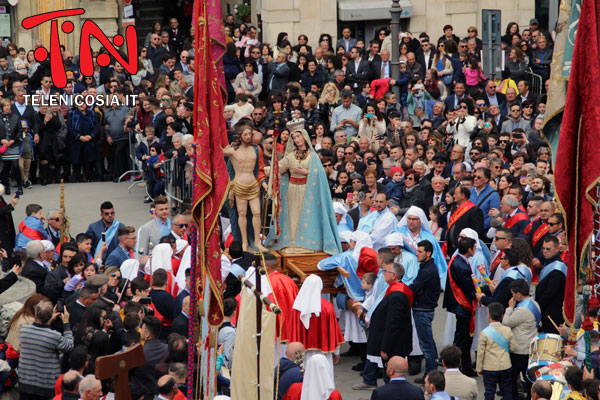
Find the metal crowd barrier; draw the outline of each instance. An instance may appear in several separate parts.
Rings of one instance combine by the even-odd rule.
[[[185,200],[192,198],[192,178],[193,164],[191,161],[187,161],[184,166],[179,166],[176,159],[170,158],[172,159],[165,160],[162,166],[162,169],[164,173],[165,193],[171,206],[173,207],[177,206]]]
[[[142,161],[137,160],[136,153],[136,149],[138,145],[141,141],[141,133],[134,131],[130,131],[129,136],[128,145],[129,143],[129,151],[130,165],[132,165],[132,169],[125,172],[118,178],[118,182],[121,182],[129,173],[131,178],[130,177],[131,184],[128,188],[128,193],[130,193],[133,187],[140,183],[144,181],[142,174]],[[134,135],[135,140],[130,140],[132,139],[131,135]],[[136,175],[140,177],[136,180]]]
[[[534,73],[532,69],[528,68],[526,72],[527,73],[529,77],[529,81],[531,82],[531,89],[535,94],[540,95],[542,94],[544,88],[543,87],[543,78],[541,75]]]

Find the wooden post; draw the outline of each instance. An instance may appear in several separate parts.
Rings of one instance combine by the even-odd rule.
[[[131,395],[129,385],[129,371],[134,368],[146,364],[145,356],[142,345],[139,344],[123,352],[112,355],[103,356],[96,359],[95,377],[101,380],[116,377],[115,384],[115,400],[131,400]]]

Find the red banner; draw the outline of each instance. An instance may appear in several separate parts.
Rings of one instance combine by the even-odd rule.
[[[593,209],[597,202],[595,190],[600,178],[600,165],[598,153],[600,146],[600,136],[597,131],[600,124],[600,56],[600,28],[598,22],[600,15],[600,2],[593,0],[583,0],[572,59],[572,66],[556,158],[555,178],[556,192],[559,200],[561,211],[566,216],[566,232],[569,245],[569,250],[566,262],[568,266],[563,313],[566,320],[572,323],[575,316],[575,304],[577,277],[585,255],[585,247],[589,244],[593,228]]]
[[[209,20],[212,24],[218,16],[210,14],[216,9],[204,1],[195,1],[194,6],[194,16],[192,21],[197,21],[196,29],[195,58],[196,62],[194,86],[194,123],[196,150],[195,158],[195,175],[193,191],[193,218],[197,231],[197,258],[194,279],[201,300],[207,279],[209,283],[210,291],[209,311],[207,316],[210,325],[217,326],[223,321],[223,305],[221,275],[219,213],[225,199],[229,179],[222,151],[227,144],[226,124],[223,115],[223,98],[217,69],[215,65],[209,30]]]

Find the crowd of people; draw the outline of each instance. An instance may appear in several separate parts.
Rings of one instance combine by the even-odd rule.
[[[225,151],[236,172],[232,191],[238,210],[226,202],[222,212],[223,244],[224,322],[219,332],[218,392],[228,394],[241,286],[237,274],[248,272],[254,259],[249,246],[273,248],[274,226],[267,223],[268,237],[259,236],[255,224],[275,216],[255,199],[268,190],[268,178],[276,163],[284,179],[281,247],[312,248],[306,229],[322,227],[320,249],[332,254],[318,263],[319,270],[338,270],[338,294],[319,301],[324,285],[318,275],[309,275],[298,290],[295,280],[278,271],[277,258],[265,252],[268,286],[282,309],[280,343],[284,344],[278,364],[275,398],[311,400],[342,398],[335,388],[334,366],[341,356],[358,356],[359,362],[351,368],[363,377],[353,390],[373,390],[372,399],[477,398],[494,399],[498,387],[503,398],[551,398],[552,390],[549,380],[529,381],[530,343],[539,333],[569,336],[562,317],[566,267],[562,259],[566,253],[565,222],[553,198],[551,151],[541,135],[547,95],[532,91],[532,78],[541,77],[545,93],[552,57],[553,37],[533,18],[525,29],[511,21],[502,39],[506,68],[494,80],[484,75],[479,57],[482,42],[475,27],[456,29],[446,24],[440,38],[401,32],[398,79],[392,79],[390,28],[380,28],[373,39],[354,38],[350,27],[342,27],[336,44],[327,32],[312,41],[303,33],[295,41],[282,31],[273,45],[258,41],[256,27],[237,23],[230,14],[223,22],[227,48],[222,58],[228,95],[224,112],[231,148]],[[190,280],[188,234],[191,222],[189,201],[184,201],[175,216],[165,193],[165,164],[175,165],[177,186],[186,185],[186,163],[193,155],[194,32],[171,18],[167,27],[157,22],[141,47],[138,73],[130,76],[115,59],[107,68],[96,65],[93,77],[80,75],[77,57],[62,49],[68,82],[63,90],[53,88],[49,62],[36,63],[32,54],[13,44],[0,50],[1,102],[0,131],[3,193],[65,180],[74,182],[116,180],[131,169],[131,154],[142,165],[151,217],[140,229],[118,222],[111,202],[100,204],[100,219],[69,241],[61,240],[61,214],[27,200],[26,217],[15,230],[11,213],[19,203],[19,195],[0,200],[0,244],[6,277],[0,281],[0,290],[9,290],[19,275],[32,281],[35,288],[21,309],[8,318],[4,348],[10,374],[2,387],[24,399],[76,398],[96,400],[114,391],[114,381],[95,379],[95,359],[143,344],[146,364],[130,371],[131,398],[181,399],[185,393]],[[563,349],[572,366],[564,374],[571,399],[598,399],[598,333],[591,332],[593,370],[582,370],[586,347],[577,328],[570,331],[580,338]],[[36,107],[25,104],[25,94],[54,94],[114,95],[121,100],[137,93],[136,105]],[[443,347],[433,339],[433,320],[447,317]],[[246,171],[259,182],[240,182],[239,165],[246,159]],[[479,393],[474,376],[482,376],[486,394]],[[421,388],[406,382],[407,375],[416,375]],[[349,351],[339,354],[343,341],[350,343]],[[325,218],[332,209],[333,231]],[[595,319],[598,308],[588,312]]]

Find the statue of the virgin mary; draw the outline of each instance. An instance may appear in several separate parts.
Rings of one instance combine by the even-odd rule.
[[[304,119],[290,121],[287,126],[291,135],[286,145],[284,156],[279,162],[281,206],[281,212],[279,217],[280,235],[275,237],[275,221],[272,221],[266,244],[270,249],[282,251],[288,253],[302,253],[322,251],[334,255],[342,252],[328,181],[319,158],[313,148],[308,134],[304,127]]]

